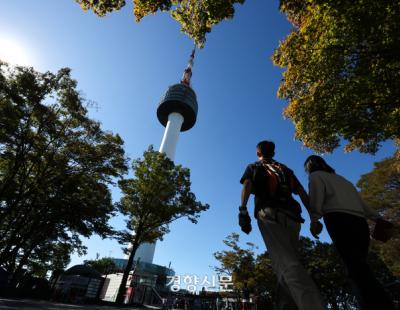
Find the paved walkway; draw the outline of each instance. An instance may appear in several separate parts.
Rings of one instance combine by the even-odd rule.
[[[1,310],[5,309],[10,310],[43,310],[81,310],[85,309],[92,310],[117,310],[123,309],[138,310],[147,309],[145,308],[131,308],[127,307],[121,308],[108,306],[88,305],[78,305],[59,303],[44,301],[40,301],[24,299],[12,299],[0,298],[0,308]]]

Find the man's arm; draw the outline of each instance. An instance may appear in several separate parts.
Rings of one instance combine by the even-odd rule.
[[[320,234],[323,228],[322,224],[317,220],[313,219],[312,215],[311,217],[310,202],[309,197],[303,187],[300,187],[297,191],[303,204],[307,210],[309,214],[310,218],[310,231],[314,238],[319,239],[318,235]]]
[[[295,190],[294,191],[295,194],[298,194],[301,200],[309,215],[310,219],[310,231],[314,238],[319,239],[318,235],[320,234],[323,228],[323,226],[318,220],[318,218],[315,218],[315,215],[312,210],[310,202],[310,198],[306,191],[304,189],[300,182],[299,182],[297,178],[293,173],[292,177],[293,175],[292,183]]]
[[[243,185],[241,197],[241,205],[239,208],[239,227],[240,225],[242,231],[248,234],[250,233],[252,229],[251,224],[251,220],[247,210],[247,204],[251,191],[252,183],[250,179],[246,179],[244,180],[243,181]]]
[[[241,196],[241,205],[239,208],[239,227],[240,225],[242,231],[248,234],[250,233],[252,229],[251,224],[251,219],[248,213],[247,208],[247,203],[252,190],[252,181],[253,171],[251,167],[251,165],[248,165],[241,179],[240,178],[240,183],[244,185],[243,186]]]
[[[244,181],[241,196],[241,207],[246,207],[248,202],[249,197],[251,193],[252,185],[252,183],[250,179],[247,179],[245,180]]]
[[[297,190],[297,192],[302,202],[309,214],[310,214],[310,208],[309,197],[308,195],[302,186],[300,186]]]
[[[291,176],[292,178],[292,190],[294,194],[299,195],[300,198],[309,215],[311,220],[313,220],[314,216],[313,211],[311,207],[310,198],[309,196],[300,182],[294,174],[293,171]]]

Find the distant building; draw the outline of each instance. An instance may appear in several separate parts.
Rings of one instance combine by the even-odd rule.
[[[135,254],[134,259],[135,261],[139,260],[142,262],[153,263],[153,259],[155,250],[155,243],[144,243],[140,245]],[[126,256],[125,258],[127,259],[130,257]]]
[[[144,303],[148,304],[159,303],[161,300],[161,296],[169,291],[168,285],[168,277],[171,277],[175,275],[174,271],[166,267],[150,263],[139,261],[138,266],[136,261],[129,275],[127,283],[127,296],[126,303]],[[104,276],[104,283],[99,295],[100,299],[111,302],[115,301],[117,296],[119,287],[122,279],[124,269],[127,263],[127,259],[119,259],[115,258],[113,259],[118,271]]]
[[[80,302],[93,299],[97,299],[103,283],[103,279],[101,274],[91,267],[86,265],[75,265],[67,270],[61,275],[60,275],[56,281],[54,289],[53,298],[57,300],[69,302]]]

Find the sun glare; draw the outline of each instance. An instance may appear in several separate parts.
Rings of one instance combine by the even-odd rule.
[[[14,40],[7,38],[0,37],[0,60],[15,65],[32,66],[32,62],[29,58],[26,48],[18,42]]]

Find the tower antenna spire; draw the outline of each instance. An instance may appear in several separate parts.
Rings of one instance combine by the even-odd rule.
[[[185,69],[180,83],[190,87],[191,79],[192,75],[192,71],[196,49],[196,45],[194,45],[186,69]]]

